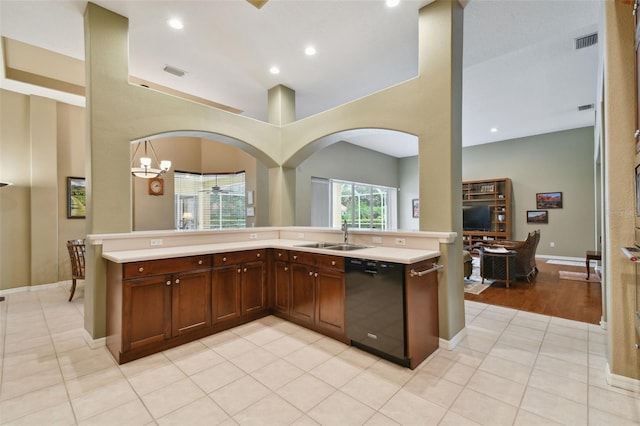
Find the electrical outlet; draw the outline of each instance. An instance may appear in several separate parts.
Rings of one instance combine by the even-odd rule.
[[[153,246],[161,246],[163,244],[163,240],[161,239],[151,239],[150,241],[150,245]]]
[[[396,238],[395,240],[395,244],[397,245],[404,246],[406,245],[406,240],[403,238]]]
[[[249,238],[252,239],[257,239],[258,237],[259,236],[255,233],[251,233],[250,235],[249,233]]]
[[[382,237],[377,236],[373,236],[375,237],[372,237],[372,243],[377,244],[381,244],[382,242]]]
[[[550,247],[553,247],[551,248],[555,247],[555,242],[550,242]]]

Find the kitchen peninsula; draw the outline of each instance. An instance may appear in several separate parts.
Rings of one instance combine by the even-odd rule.
[[[107,347],[118,362],[123,363],[273,314],[346,343],[354,345],[413,369],[439,346],[437,274],[440,243],[453,243],[457,234],[446,232],[397,232],[349,230],[349,244],[344,244],[342,231],[335,229],[300,227],[269,227],[214,231],[151,231],[122,234],[88,235],[87,244],[101,245],[107,272]],[[383,333],[366,332],[370,341],[356,342],[347,337],[349,325],[345,321],[345,301],[348,294],[345,275],[345,259],[357,259],[367,262],[385,262],[399,265],[402,271],[399,290],[404,316],[404,329],[401,356],[391,356],[383,347],[390,338]],[[366,304],[362,305],[362,316],[366,322]]]

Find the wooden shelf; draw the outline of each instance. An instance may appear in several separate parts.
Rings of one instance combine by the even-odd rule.
[[[463,244],[465,248],[469,248],[480,242],[484,243],[493,241],[508,240],[512,239],[512,207],[511,180],[508,178],[501,178],[497,179],[492,179],[463,182],[462,191],[463,205],[468,206],[485,205],[489,206],[491,217],[491,229],[484,231],[472,231],[463,230]]]

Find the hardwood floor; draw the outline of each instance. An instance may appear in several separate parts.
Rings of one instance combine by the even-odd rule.
[[[538,259],[537,264],[539,272],[533,282],[517,281],[510,284],[510,288],[506,288],[504,283],[500,282],[495,283],[479,295],[465,293],[465,299],[489,304],[510,307],[515,309],[595,324],[599,324],[602,313],[602,292],[600,283],[566,280],[560,280],[557,273],[561,270],[568,271],[586,272],[584,267],[565,265],[548,264],[545,259]]]

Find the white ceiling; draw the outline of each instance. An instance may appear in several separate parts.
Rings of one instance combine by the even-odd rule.
[[[122,1],[102,0],[94,2],[130,19],[130,75],[242,110],[245,116],[267,120],[267,89],[282,83],[296,91],[296,114],[300,119],[361,97],[416,76],[418,53],[418,10],[432,0],[402,0],[398,7],[389,10],[381,0],[345,1],[315,0],[271,0],[260,10],[241,0],[160,1],[152,0]],[[595,122],[593,110],[578,112],[579,105],[596,103],[597,46],[574,52],[573,38],[596,31],[602,2],[594,0],[471,0],[464,9],[463,146],[472,145],[591,125]],[[0,5],[0,28],[2,36],[84,60],[83,14],[87,1],[75,0],[1,0]],[[399,157],[417,155],[417,138],[403,135],[404,142],[399,144],[397,132],[346,132],[341,139]],[[0,87],[32,94],[36,89],[2,77]],[[167,64],[187,71],[186,77],[178,78],[161,70]],[[165,22],[171,17],[181,17],[186,27],[182,30],[170,29]],[[73,97],[49,90],[45,95],[73,102]],[[313,57],[304,56],[304,47],[313,44],[319,52]],[[268,73],[272,64],[281,67],[279,76]],[[498,127],[496,134],[489,131],[490,127]]]

